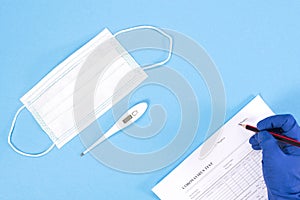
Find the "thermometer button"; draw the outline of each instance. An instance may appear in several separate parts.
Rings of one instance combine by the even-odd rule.
[[[138,114],[138,111],[136,110],[132,112],[132,115],[135,116]]]

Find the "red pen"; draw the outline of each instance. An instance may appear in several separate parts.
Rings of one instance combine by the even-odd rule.
[[[283,135],[277,133],[272,131],[273,130],[264,130],[262,131],[267,131],[272,135],[278,140],[291,145],[295,146],[300,147],[300,142],[296,140]],[[256,133],[260,132],[260,129],[259,131],[256,127],[249,125],[240,123],[238,124],[248,130],[252,131]]]

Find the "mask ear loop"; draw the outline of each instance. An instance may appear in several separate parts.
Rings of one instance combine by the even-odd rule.
[[[122,30],[114,34],[114,38],[115,37],[120,34],[123,33],[139,29],[152,29],[158,32],[168,38],[169,42],[169,50],[168,57],[164,60],[160,62],[153,64],[145,66],[142,68],[146,70],[155,68],[156,67],[161,66],[167,63],[170,59],[172,55],[173,45],[173,41],[172,37],[162,30],[156,27],[152,26],[135,26],[137,27],[133,27],[126,29]]]
[[[31,154],[29,153],[24,152],[18,149],[12,142],[12,133],[14,129],[16,122],[17,118],[20,113],[25,107],[25,105],[19,108],[19,109],[16,113],[12,122],[10,130],[8,136],[8,143],[13,150],[19,154],[20,154],[24,156],[31,157],[39,157],[43,156],[51,151],[55,146],[55,144],[52,144],[49,148],[42,152],[38,153]]]

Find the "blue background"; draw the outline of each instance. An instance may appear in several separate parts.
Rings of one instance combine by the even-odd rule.
[[[0,199],[158,199],[150,190],[157,182],[203,141],[203,137],[209,121],[203,117],[203,126],[200,126],[197,136],[187,152],[175,163],[161,170],[143,174],[135,174],[116,171],[98,162],[89,155],[81,159],[79,155],[84,149],[78,136],[60,150],[55,149],[45,156],[37,159],[24,157],[17,154],[8,146],[6,138],[11,122],[16,111],[21,105],[19,98],[23,95],[54,67],[104,28],[107,27],[113,32],[133,26],[149,24],[178,31],[192,38],[205,48],[216,64],[223,81],[227,98],[226,111],[226,120],[231,117],[255,95],[260,93],[273,110],[277,113],[292,113],[300,121],[300,81],[299,76],[300,68],[300,36],[300,0],[234,1],[180,1],[176,0],[170,1],[104,1],[88,0],[40,1],[30,0],[24,1],[0,0],[0,64],[1,68],[0,79]],[[28,111],[24,111],[20,116],[15,130],[14,141],[19,147],[27,151],[40,151],[52,143],[41,130]],[[210,115],[209,111],[205,109],[209,95],[198,79],[190,79],[193,88],[203,88],[203,93],[197,95],[205,99],[199,104],[205,114]],[[149,95],[152,102],[165,104],[154,94]],[[108,127],[113,121],[108,117],[103,123]],[[169,65],[176,68],[179,62],[174,61]],[[176,123],[176,119],[171,119],[171,123]],[[147,147],[151,150],[151,141]]]

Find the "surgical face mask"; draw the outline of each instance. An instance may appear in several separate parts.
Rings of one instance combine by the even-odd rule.
[[[84,102],[84,93],[91,93],[100,94],[95,96],[94,107],[91,111],[97,119],[115,104],[127,95],[143,81],[148,77],[144,71],[122,46],[115,37],[116,35],[136,29],[154,29],[168,38],[170,43],[170,50],[167,59],[161,62],[145,67],[148,69],[165,64],[171,58],[172,44],[172,38],[160,29],[150,26],[140,26],[123,30],[113,35],[108,29],[105,29],[94,38],[56,67],[20,99],[24,105],[18,110],[13,120],[8,136],[8,142],[14,151],[25,156],[38,157],[46,154],[55,147],[61,148],[84,129],[95,121],[95,117],[91,118],[89,112],[83,112],[79,118],[79,121],[74,119],[74,109],[80,109],[80,102],[74,102],[74,96],[81,96]],[[13,131],[18,115],[24,108],[28,109],[43,130],[54,143],[46,150],[42,152],[34,154],[26,153],[18,149],[11,141]],[[93,82],[93,78],[96,73],[101,73],[101,87],[97,87],[97,91],[85,90]],[[79,82],[75,82],[79,74],[84,78]],[[121,79],[123,86],[118,85],[118,90],[116,90],[117,84]],[[113,95],[118,96],[112,101]],[[104,61],[110,63],[109,65],[104,64]],[[131,75],[127,78],[123,76]],[[127,82],[123,83],[125,79]]]

